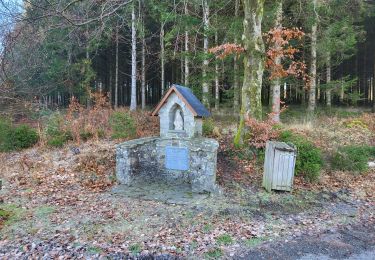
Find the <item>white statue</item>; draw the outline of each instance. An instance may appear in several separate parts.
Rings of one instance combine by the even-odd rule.
[[[180,109],[177,109],[175,113],[174,124],[174,130],[184,130],[184,125],[183,118],[181,113],[182,113]]]

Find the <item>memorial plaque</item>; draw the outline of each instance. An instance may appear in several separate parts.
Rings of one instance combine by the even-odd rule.
[[[187,148],[179,147],[167,146],[165,151],[166,153],[165,162],[165,166],[167,169],[176,170],[188,170],[189,168],[189,155],[188,150]]]

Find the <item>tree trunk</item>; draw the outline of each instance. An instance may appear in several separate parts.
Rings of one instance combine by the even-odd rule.
[[[244,59],[244,78],[241,97],[242,104],[241,105],[240,121],[237,133],[234,141],[235,145],[241,145],[244,131],[245,120],[250,117],[258,119],[262,119],[262,107],[261,98],[262,80],[265,63],[265,48],[262,36],[261,24],[263,16],[265,0],[244,0],[244,30],[242,38],[243,40],[245,52]]]
[[[161,66],[161,93],[162,97],[164,95],[165,85],[165,57],[164,40],[164,26],[163,21],[161,25],[160,38],[160,42],[161,50],[160,54]]]
[[[89,83],[87,86],[86,84],[86,93],[87,91],[86,104],[87,108],[91,109],[91,91]],[[90,59],[89,50],[89,42],[88,38],[87,39],[86,50],[86,60],[89,60]],[[87,36],[88,37],[89,33],[88,32],[88,26],[86,26],[86,38]]]
[[[344,81],[342,77],[341,82],[340,91],[340,95],[339,99],[341,105],[342,104],[344,103]]]
[[[145,50],[146,46],[145,35],[145,31],[144,18],[142,14],[142,16],[142,58],[142,62],[141,67],[142,65],[141,72],[141,103],[142,109],[145,109],[146,103],[146,72],[145,65],[146,67],[145,60]]]
[[[219,65],[218,60],[216,60],[215,65],[215,109],[218,110],[219,108]],[[215,46],[219,45],[218,44],[218,33],[216,29],[215,34]]]
[[[326,95],[326,105],[329,107],[331,107],[331,87],[329,85],[331,81],[331,61],[330,54],[328,51],[327,55],[326,74],[326,82],[327,86]]]
[[[210,107],[209,96],[209,83],[207,78],[207,74],[208,66],[209,62],[207,58],[209,41],[208,43],[208,35],[207,35],[209,27],[209,7],[207,1],[209,0],[201,0],[203,1],[202,6],[203,4],[203,13],[204,33],[204,38],[203,42],[204,46],[204,53],[205,57],[203,62],[202,73],[203,80],[202,87],[202,99],[203,103],[206,107]]]
[[[276,79],[272,81],[272,109],[273,119],[276,123],[280,121],[280,100],[281,102],[280,93],[280,78],[276,78]],[[282,0],[278,0],[277,5],[276,16],[275,27],[277,28],[281,28],[282,26],[282,17],[283,11],[282,6]],[[275,62],[276,66],[280,65],[281,63],[281,57],[280,56],[276,57]],[[276,49],[280,48],[279,44],[275,43],[274,49],[275,48]],[[286,90],[284,87],[284,97],[286,94]]]
[[[187,86],[189,85],[189,47],[189,34],[187,29],[186,27],[185,34],[185,48],[184,73],[184,85]],[[185,15],[186,17],[189,15],[188,10],[188,2],[189,1],[185,0]]]
[[[181,48],[180,63],[180,83],[182,84],[183,81],[184,83],[184,60],[183,47],[181,44]]]
[[[233,96],[234,94],[233,103],[233,108],[235,112],[237,112],[239,107],[239,95],[240,97],[239,90],[239,75],[238,56],[236,55],[234,55],[234,68],[233,66],[234,71],[233,76],[234,74],[233,89]],[[237,20],[239,9],[239,0],[236,0],[235,3],[235,16]],[[238,40],[236,35],[234,39],[235,44],[237,44]]]
[[[320,81],[320,77],[317,77],[317,95],[316,99],[319,104],[318,100],[319,102],[321,98],[321,94]]]
[[[85,51],[86,51],[86,55],[85,55],[87,60],[88,60],[90,59],[89,54],[89,41],[88,37],[89,39],[88,25],[86,25],[85,32],[87,38],[86,39],[87,41]]]
[[[135,110],[137,105],[137,101],[136,80],[136,69],[137,65],[136,60],[136,24],[135,9],[135,5],[133,1],[132,12],[132,26],[131,24],[132,30],[132,57],[132,61],[131,80],[131,95],[130,110]]]
[[[119,48],[119,40],[118,23],[116,26],[116,42],[115,59],[115,95],[114,99],[115,97],[114,106],[116,110],[118,107],[118,80],[119,64],[118,60]]]
[[[109,83],[109,100],[112,108],[113,97],[112,80],[112,74],[113,76],[112,68],[111,63],[112,65],[112,54],[110,55],[109,68],[109,80],[108,85]]]
[[[311,33],[311,58],[310,73],[311,79],[309,93],[309,98],[308,109],[310,112],[315,110],[316,106],[316,73],[317,53],[316,55],[317,49],[317,20],[318,18],[316,14],[317,2],[317,0],[313,0],[313,4],[315,15]]]

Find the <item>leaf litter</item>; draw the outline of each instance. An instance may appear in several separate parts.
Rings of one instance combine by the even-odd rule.
[[[121,196],[112,193],[111,188],[117,183],[114,177],[115,159],[115,143],[111,141],[101,141],[84,143],[79,146],[79,153],[74,153],[70,147],[52,150],[44,148],[35,148],[17,153],[1,154],[0,161],[2,166],[1,177],[4,181],[4,188],[0,194],[6,208],[22,209],[14,221],[8,221],[0,231],[0,258],[26,257],[30,258],[49,257],[72,258],[103,257],[136,258],[142,256],[158,255],[186,257],[198,256],[219,248],[227,255],[233,255],[235,251],[246,246],[251,239],[276,240],[285,237],[316,233],[336,225],[353,221],[374,221],[374,196],[372,192],[374,184],[366,180],[375,177],[375,172],[370,172],[364,176],[348,176],[341,173],[325,174],[319,184],[308,184],[297,177],[295,190],[292,194],[282,193],[267,193],[260,189],[261,177],[260,168],[253,162],[234,157],[232,164],[226,155],[231,148],[224,139],[221,144],[218,166],[218,180],[224,189],[225,196],[211,196],[204,202],[181,205]],[[218,242],[218,237],[228,235],[234,240],[229,246]],[[347,214],[340,211],[340,205],[346,205],[355,213]],[[334,204],[338,211],[332,210]]]

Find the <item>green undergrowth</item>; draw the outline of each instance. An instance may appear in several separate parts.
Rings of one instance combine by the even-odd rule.
[[[117,139],[124,139],[131,138],[136,136],[136,125],[135,121],[131,116],[129,113],[121,112],[115,112],[110,116],[109,123],[112,130],[112,138]]]
[[[309,121],[313,119],[316,119],[320,117],[333,117],[342,118],[357,117],[364,113],[359,110],[353,110],[343,107],[330,107],[332,108],[324,107],[317,107],[313,113],[309,112],[306,107],[293,105],[290,105],[280,116],[282,123],[298,122],[302,122]]]
[[[228,234],[223,234],[221,235],[216,238],[216,242],[220,245],[230,245],[234,242],[232,237]]]
[[[261,212],[263,214],[295,214],[311,209],[319,200],[317,193],[307,192],[295,192],[291,193],[281,192],[273,192],[271,193],[263,191],[259,191],[256,195],[248,197],[247,200],[252,202],[247,205],[249,207],[257,213]]]
[[[0,152],[6,152],[23,149],[31,147],[37,143],[39,139],[39,136],[36,130],[31,127],[27,125],[22,125],[14,126],[10,120],[5,118],[0,118]]]
[[[64,130],[64,118],[62,114],[58,113],[55,113],[50,116],[46,122],[46,124],[45,129],[44,129],[47,141],[48,146],[53,147],[61,147],[70,140],[73,140],[71,132]]]
[[[312,182],[317,181],[320,175],[320,172],[323,166],[324,160],[323,162],[322,151],[311,142],[307,140],[304,137],[294,133],[291,131],[288,130],[281,132],[279,139],[280,141],[292,144],[297,147],[297,154],[295,170],[296,174],[303,176],[307,180]]]
[[[138,243],[134,244],[133,244],[129,246],[129,249],[133,255],[135,255],[139,254],[142,250],[142,246]]]
[[[262,237],[258,238],[260,237],[252,237],[254,238],[246,239],[244,242],[246,246],[252,248],[250,247],[254,247],[257,246],[267,240],[265,239],[267,238]]]
[[[47,205],[43,205],[36,207],[28,209],[21,205],[15,204],[2,204],[0,207],[0,211],[6,212],[9,216],[3,221],[0,235],[0,239],[4,236],[12,238],[16,236],[30,234],[32,235],[37,233],[40,229],[49,230],[52,228],[50,220],[50,215],[55,212],[55,207]]]
[[[4,222],[8,220],[11,216],[12,214],[11,212],[0,208],[0,225]]]
[[[215,123],[213,119],[211,118],[207,118],[209,119],[204,119],[203,122],[202,128],[202,132],[204,136],[211,136],[213,133],[215,127]]]
[[[332,157],[331,164],[333,169],[351,172],[356,173],[362,173],[368,170],[368,161],[375,159],[375,146],[369,146],[363,145],[365,146],[347,146],[341,147],[334,153]]]
[[[14,204],[2,204],[0,207],[0,216],[3,217],[3,226],[6,227],[12,226],[14,224],[22,220],[25,215],[26,211],[26,210]]]
[[[210,249],[207,253],[206,251],[205,258],[208,259],[218,259],[222,257],[223,256],[223,252],[221,248],[214,248]]]
[[[254,149],[256,148],[251,147],[248,145],[242,145],[240,148],[227,150],[226,152],[228,156],[232,158],[236,157],[241,160],[253,160],[259,150]]]

